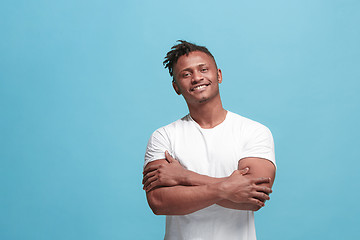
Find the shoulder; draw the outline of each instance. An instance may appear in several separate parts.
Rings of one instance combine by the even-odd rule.
[[[164,154],[166,150],[172,153],[172,147],[174,143],[177,134],[184,124],[186,124],[188,120],[188,116],[186,116],[178,120],[165,126],[159,128],[152,133],[148,142],[145,155],[145,162],[144,167],[148,163],[157,160],[165,158]]]
[[[272,162],[275,167],[274,141],[272,134],[268,127],[256,121],[241,116],[237,114],[233,114],[233,119],[237,126],[237,138],[243,147],[240,159],[247,158],[252,158],[249,161],[255,158],[267,159]]]
[[[239,129],[240,131],[245,132],[253,133],[254,132],[265,132],[270,133],[270,132],[269,128],[262,124],[258,122],[251,119],[247,118],[235,113],[228,111],[230,122],[233,126]]]
[[[159,137],[164,138],[169,138],[174,134],[180,129],[187,128],[185,127],[191,123],[191,118],[189,114],[167,125],[161,127],[155,130],[152,134],[151,138],[155,138]]]

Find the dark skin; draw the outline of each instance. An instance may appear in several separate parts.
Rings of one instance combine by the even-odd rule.
[[[179,162],[170,156],[169,152],[165,152],[166,161],[154,161],[152,165],[148,164],[144,170],[144,177],[143,179],[144,189],[148,192],[160,187],[182,186],[199,186],[209,184],[215,184],[222,183],[225,187],[228,197],[217,202],[218,205],[229,208],[241,210],[249,210],[256,211],[265,205],[265,201],[270,199],[269,195],[272,191],[271,188],[275,174],[271,175],[272,177],[267,178],[261,177],[253,178],[257,175],[267,175],[271,172],[275,173],[275,167],[270,161],[258,158],[246,158],[239,161],[239,167],[243,170],[235,170],[231,176],[223,178],[213,178],[205,175],[201,175],[183,168]],[[253,171],[260,168],[262,170]]]
[[[258,158],[246,158],[239,161],[238,169],[226,178],[214,178],[196,173],[184,168],[166,152],[165,158],[148,163],[144,170],[144,176],[143,183],[149,205],[155,214],[166,215],[182,215],[194,212],[214,204],[229,208],[255,211],[264,206],[265,201],[270,199],[271,188],[275,175],[275,167],[270,161]],[[228,112],[222,106],[218,86],[222,81],[221,69],[217,69],[214,59],[202,52],[195,51],[180,57],[174,67],[174,81],[173,86],[176,93],[183,96],[188,106],[191,117],[203,128],[212,128],[223,122]]]

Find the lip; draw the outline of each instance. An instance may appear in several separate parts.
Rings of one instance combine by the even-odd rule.
[[[211,84],[199,84],[190,89],[192,91],[199,91],[204,89]],[[197,87],[201,87],[199,86],[205,86],[201,88],[199,88]]]

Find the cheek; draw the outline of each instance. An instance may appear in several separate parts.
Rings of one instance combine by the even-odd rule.
[[[219,80],[219,75],[216,73],[210,73],[208,74],[207,74],[203,77],[205,77],[211,82],[218,82]]]
[[[189,85],[188,87],[186,84],[182,83],[178,83],[177,86],[178,91],[180,94],[184,94],[185,92],[185,95],[187,91],[188,92]]]

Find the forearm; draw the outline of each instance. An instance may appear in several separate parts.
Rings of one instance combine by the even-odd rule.
[[[220,195],[219,192],[218,184],[210,184],[199,186],[182,186],[164,187],[155,189],[147,193],[147,197],[149,205],[153,211],[157,215],[184,215],[189,214],[214,204],[219,201],[223,199]]]
[[[195,172],[188,170],[187,170],[185,175],[183,179],[184,179],[181,185],[188,186],[199,186],[208,184],[212,184],[221,182],[227,179],[228,177],[217,178],[208,176],[206,175],[199,174]]]
[[[218,183],[223,181],[227,179],[228,177],[219,178],[211,177],[206,175],[202,175],[191,171],[188,171],[184,179],[183,185],[194,186],[199,186],[209,184]],[[221,200],[215,203],[218,205],[227,208],[238,210],[245,210],[256,211],[260,209],[260,207],[255,204],[245,203],[236,203],[229,200]]]
[[[146,191],[149,205],[155,214],[162,215],[185,215],[199,210],[214,204],[218,204],[223,207],[242,210],[257,210],[264,205],[264,201],[269,199],[268,195],[271,191],[270,188],[258,186],[259,184],[269,182],[268,178],[250,179],[246,177],[249,168],[234,171],[229,177],[217,178],[199,174],[182,168],[177,161],[173,160],[168,163],[164,160],[158,160],[148,164],[144,170],[143,184]]]
[[[247,203],[236,203],[229,200],[222,200],[215,203],[218,205],[226,208],[238,210],[239,210],[258,211],[261,207],[255,204]]]

